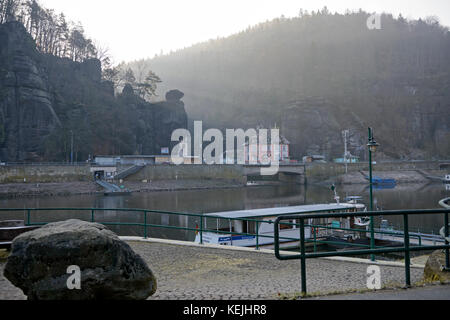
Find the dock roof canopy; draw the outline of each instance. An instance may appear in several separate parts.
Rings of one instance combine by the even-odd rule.
[[[355,207],[355,205],[349,204],[318,204],[316,205],[307,205],[295,206],[281,207],[258,209],[252,209],[235,211],[231,211],[211,213],[205,214],[205,216],[213,217],[230,218],[252,218],[274,216],[278,216],[288,214],[301,214],[322,212],[339,211],[345,210],[350,208]]]

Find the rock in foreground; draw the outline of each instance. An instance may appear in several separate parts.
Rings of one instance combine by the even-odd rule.
[[[446,282],[450,281],[450,271],[444,271],[445,261],[445,250],[437,250],[432,253],[429,257],[426,263],[424,270],[424,281],[437,281]]]
[[[156,292],[156,280],[152,272],[141,257],[132,250],[129,245],[122,241],[112,232],[106,229],[103,225],[75,220],[68,221],[49,224],[39,229],[21,235],[14,239],[11,254],[5,267],[4,274],[14,285],[22,289],[29,300],[76,300],[99,299],[130,300],[144,300]],[[68,266],[78,266],[81,272],[81,289],[68,289],[67,282],[73,273],[68,273]]]

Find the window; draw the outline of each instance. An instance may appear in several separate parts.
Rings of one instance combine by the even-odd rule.
[[[256,234],[256,222],[254,221],[242,221],[243,224],[242,233],[252,234],[252,235]]]
[[[295,220],[287,220],[289,221],[284,221],[280,222],[279,227],[280,225],[280,230],[294,229],[294,225],[291,225],[295,223]],[[290,223],[288,224],[285,223]]]

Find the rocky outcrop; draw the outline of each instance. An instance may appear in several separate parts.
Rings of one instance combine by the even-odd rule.
[[[159,154],[162,147],[169,147],[173,128],[187,128],[187,116],[181,98],[185,95],[176,89],[167,93],[168,100],[160,103],[152,104],[136,96],[131,88],[125,87],[123,94],[115,97],[113,83],[102,80],[101,62],[96,59],[88,59],[81,63],[49,55],[44,55],[37,51],[35,43],[24,27],[18,21],[0,25],[0,162],[70,161],[71,144],[73,138],[74,148],[74,161],[83,161],[96,154]]]
[[[184,97],[184,93],[178,90],[172,90],[166,93],[166,101],[170,102],[174,101],[175,102],[179,101]]]
[[[38,148],[49,135],[57,126],[61,126],[61,123],[53,108],[49,91],[49,86],[44,72],[40,66],[39,55],[33,45],[33,41],[20,23],[13,22],[0,26],[0,149],[0,156],[2,160],[6,159],[26,161],[38,160]]]
[[[134,127],[134,134],[136,138],[136,152],[140,154],[161,154],[161,148],[172,147],[175,143],[171,141],[172,132],[177,129],[187,128],[188,122],[184,102],[180,100],[185,94],[178,90],[171,90],[166,96],[168,100],[155,103],[149,103],[135,94],[133,88],[129,85],[125,85],[121,95],[118,98],[120,103],[128,110],[133,110],[133,118],[131,121]]]
[[[14,239],[12,250],[5,267],[4,274],[14,285],[22,289],[25,295],[31,300],[55,300],[122,299],[140,300],[145,299],[155,293],[157,284],[155,277],[142,258],[133,251],[130,246],[122,241],[112,232],[101,225],[75,220],[49,224],[37,230],[22,235]],[[80,289],[75,288],[69,289],[68,284],[72,283],[70,277],[73,271],[68,270],[69,266],[77,266],[81,272]]]

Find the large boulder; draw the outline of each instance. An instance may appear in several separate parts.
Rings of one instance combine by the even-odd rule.
[[[424,280],[434,282],[434,281],[449,282],[450,280],[450,271],[444,271],[445,261],[445,250],[437,250],[432,253],[429,257],[426,263],[424,270]]]
[[[103,225],[75,220],[49,224],[41,228],[21,235],[14,239],[11,254],[8,259],[4,272],[5,277],[22,290],[29,300],[76,300],[99,299],[132,300],[143,300],[154,294],[156,290],[156,279],[144,260],[131,249],[129,245],[122,241],[112,232],[106,229]],[[73,274],[68,272],[69,266],[78,266],[81,273],[81,289],[67,289]]]

